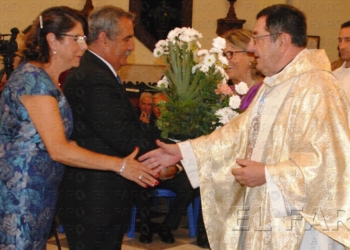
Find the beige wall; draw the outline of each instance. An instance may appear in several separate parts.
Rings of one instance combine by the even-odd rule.
[[[236,14],[239,19],[247,19],[244,28],[251,29],[254,25],[256,13],[263,8],[272,4],[281,3],[290,3],[304,11],[308,19],[308,34],[322,37],[320,48],[325,49],[331,61],[337,59],[337,38],[340,24],[350,19],[349,13],[350,7],[350,0],[344,0],[262,0],[238,0],[235,4]],[[65,5],[82,10],[85,0],[62,0],[58,1],[46,0],[0,0],[0,33],[8,33],[12,27],[18,27],[21,31],[32,22],[39,12],[46,8],[56,5]],[[203,34],[202,44],[204,48],[210,48],[212,39],[216,37],[216,23],[217,19],[225,17],[230,3],[226,0],[193,0],[194,5],[193,16],[193,27]],[[136,40],[135,42],[136,46],[135,52],[129,57],[129,64],[134,65],[148,65],[158,63],[154,58],[152,54],[143,44]],[[129,0],[92,0],[95,7],[107,4],[113,4],[128,10]],[[150,70],[142,70],[142,67],[136,66],[140,77],[145,74]],[[156,74],[155,78],[159,77]]]
[[[245,19],[246,21],[243,28],[252,29],[255,21],[256,14],[263,8],[272,4],[285,3],[290,3],[304,12],[307,17],[308,35],[320,36],[320,48],[325,49],[331,61],[336,60],[337,58],[337,39],[340,27],[343,22],[350,20],[349,10],[350,10],[350,0],[275,0],[238,0],[235,4],[235,8],[238,19]],[[211,38],[215,37],[216,21],[219,18],[223,18],[226,16],[229,5],[228,1],[222,0],[213,1],[211,0],[194,0],[193,27],[201,31],[206,39],[205,47],[210,47]]]

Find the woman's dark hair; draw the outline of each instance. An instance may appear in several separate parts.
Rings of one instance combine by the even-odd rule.
[[[57,6],[59,7],[54,7],[44,10],[34,22],[30,30],[26,36],[25,43],[25,48],[23,52],[26,60],[29,61],[35,61],[45,63],[49,62],[50,58],[50,49],[45,36],[49,33],[53,33],[59,41],[62,39],[62,34],[66,33],[75,27],[77,23],[81,23],[85,35],[88,36],[88,25],[87,21],[81,12],[77,10],[70,8],[66,6]],[[40,19],[42,19],[42,23],[41,25]]]

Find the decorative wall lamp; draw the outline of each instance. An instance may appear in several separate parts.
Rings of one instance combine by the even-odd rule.
[[[89,14],[94,8],[93,3],[92,5],[92,0],[86,0],[86,2],[83,9],[81,11],[86,18],[87,18]]]
[[[221,36],[222,35],[227,31],[231,29],[241,29],[243,28],[243,24],[247,21],[246,20],[240,19],[237,18],[233,4],[238,0],[228,0],[230,4],[229,10],[227,15],[226,18],[220,19],[217,20],[217,29],[216,31],[217,35]]]

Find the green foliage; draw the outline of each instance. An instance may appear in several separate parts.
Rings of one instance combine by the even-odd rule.
[[[185,28],[174,30],[178,35],[174,36],[173,40],[161,41],[156,45],[155,56],[161,55],[166,63],[167,68],[164,74],[167,80],[168,87],[158,83],[157,90],[163,92],[167,95],[168,101],[164,103],[159,104],[162,116],[157,121],[157,126],[162,132],[162,138],[186,139],[193,138],[210,133],[219,125],[218,118],[214,113],[224,105],[220,101],[221,96],[215,93],[219,83],[223,80],[224,76],[216,67],[215,63],[210,66],[202,61],[205,55],[200,58],[196,55],[200,45],[196,40],[187,39],[181,40],[181,34],[190,34],[190,36],[198,38],[196,31]],[[223,66],[218,59],[218,54],[207,52],[206,55],[214,55],[218,63]]]
[[[218,82],[222,80],[220,73],[214,73],[215,69],[214,66],[211,67],[208,75],[198,69],[194,75],[190,74],[192,67],[195,64],[192,57],[190,60],[183,60],[181,66],[177,63],[172,63],[170,67],[166,70],[165,74],[169,82],[169,87],[160,89],[167,94],[168,102],[164,103],[160,106],[162,115],[157,121],[157,125],[162,132],[162,137],[167,138],[171,135],[180,136],[184,138],[195,138],[202,135],[208,134],[214,130],[218,124],[218,119],[215,112],[220,105],[218,101],[218,95],[214,93]],[[177,53],[176,57],[173,61],[180,61],[181,53]]]

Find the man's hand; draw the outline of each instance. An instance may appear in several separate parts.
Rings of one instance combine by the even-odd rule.
[[[253,187],[260,186],[266,183],[265,172],[265,165],[259,162],[257,162],[249,160],[241,159],[237,159],[236,162],[243,168],[234,168],[230,171],[234,176],[236,181],[242,185],[250,187]]]
[[[145,112],[142,112],[140,116],[140,120],[144,123],[150,123],[148,116]]]
[[[179,171],[179,169],[175,166],[172,166],[165,168],[159,172],[159,179],[161,180],[165,180],[172,179]]]
[[[182,161],[182,155],[179,146],[176,144],[167,144],[157,140],[156,143],[159,147],[159,148],[149,152],[143,155],[138,158],[139,161],[142,161],[142,164],[147,166],[149,168],[157,171],[158,172],[166,167],[177,164],[181,159]]]

